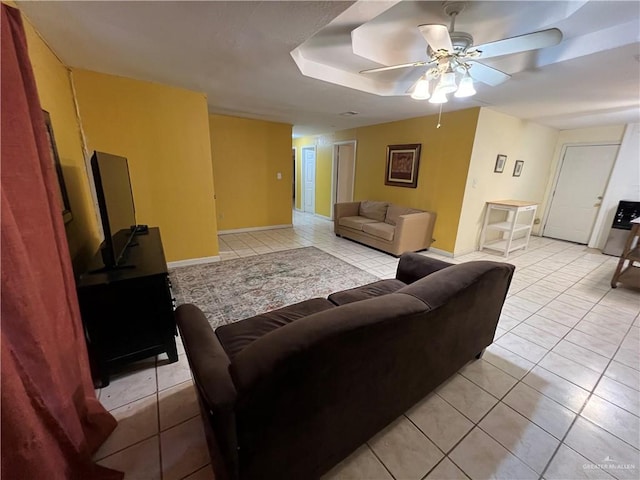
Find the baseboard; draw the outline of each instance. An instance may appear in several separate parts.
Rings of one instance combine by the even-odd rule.
[[[479,251],[478,250],[474,248],[470,248],[470,249],[463,250],[458,252],[455,252],[454,257],[458,257],[464,255],[466,255],[472,253]]]
[[[446,251],[433,247],[429,247],[428,251],[434,253],[445,256],[451,258],[455,257],[454,256],[451,252]]]
[[[327,220],[332,221],[334,220],[331,217],[323,215],[316,213],[314,213],[314,216],[317,217]]]
[[[237,229],[221,230],[218,231],[218,235],[222,235],[239,233],[243,233],[257,231],[271,230],[275,229],[292,228],[294,224],[285,224],[281,225],[276,225],[260,227],[253,227]]]
[[[191,259],[176,261],[167,263],[167,268],[175,268],[202,264],[218,262],[221,260],[219,256],[211,256],[209,257],[203,257]]]

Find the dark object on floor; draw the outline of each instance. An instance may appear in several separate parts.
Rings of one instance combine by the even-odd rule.
[[[177,310],[177,321],[196,385],[216,479],[317,479],[429,393],[491,344],[514,269],[510,264],[483,261],[453,265],[412,253],[401,256],[396,278],[333,294],[327,299],[313,299],[211,330],[204,314],[194,305],[181,305]]]

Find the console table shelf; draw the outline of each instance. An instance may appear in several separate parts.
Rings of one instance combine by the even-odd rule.
[[[126,253],[126,262],[130,267],[103,271],[99,268],[103,266],[99,252],[95,257],[88,272],[80,277],[77,287],[80,307],[94,379],[99,380],[102,388],[108,385],[110,373],[122,366],[135,361],[166,352],[170,362],[177,361],[178,357],[175,343],[176,327],[174,315],[174,302],[161,240],[159,228],[150,228],[147,234],[137,235]]]
[[[487,203],[484,222],[480,240],[480,250],[488,249],[502,252],[506,258],[513,251],[527,248],[537,208],[537,203],[533,202],[514,200],[501,200],[488,202]],[[487,232],[492,231],[500,232],[502,237],[497,239],[487,240]],[[493,212],[498,212],[502,213],[504,218],[496,222],[491,222],[491,217]],[[521,214],[527,212],[531,215],[527,224],[522,221]],[[514,238],[515,233],[524,232],[524,236],[519,238]]]

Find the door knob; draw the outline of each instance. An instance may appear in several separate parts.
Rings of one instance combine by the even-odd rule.
[[[599,200],[602,200],[604,198],[601,196],[597,196],[598,201]]]

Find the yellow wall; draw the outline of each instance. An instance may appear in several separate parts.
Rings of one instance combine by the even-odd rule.
[[[473,108],[442,114],[441,127],[437,128],[437,115],[422,117],[367,127],[359,128],[357,138],[356,180],[354,198],[358,200],[383,200],[402,205],[437,212],[433,247],[452,253],[454,249],[468,169],[473,145],[479,108]],[[386,186],[384,182],[386,170],[386,145],[416,143],[422,143],[417,188]]]
[[[70,253],[76,273],[81,273],[96,250],[101,239],[97,226],[97,220],[91,197],[85,164],[83,150],[68,69],[56,56],[40,37],[25,17],[23,16],[30,58],[35,77],[42,108],[50,113],[51,120],[73,216],[73,220],[65,225]]]
[[[333,150],[333,146],[335,142],[347,141],[356,139],[357,129],[350,129],[324,135],[300,137],[293,140],[293,145],[296,150],[296,197],[295,208],[302,210],[301,197],[302,147],[316,146],[316,178],[315,201],[315,210],[317,214],[327,217],[332,217],[333,200],[331,197]]]
[[[225,230],[292,224],[292,177],[293,173],[291,133],[292,129],[291,125],[222,115],[209,115],[212,160],[217,199],[218,229]],[[276,178],[280,172],[282,179]]]
[[[542,202],[547,181],[551,173],[551,163],[558,135],[557,130],[487,109],[481,108],[467,180],[455,249],[455,255],[467,253],[477,249],[480,232],[483,224],[486,201],[507,199],[526,200]],[[495,162],[498,154],[508,155],[503,173],[494,173]],[[524,160],[524,166],[520,177],[512,176],[515,160]],[[537,212],[537,217],[543,216],[540,208]]]
[[[96,150],[127,157],[129,165],[137,223],[160,227],[167,261],[194,259],[218,255],[217,232],[207,106],[204,94],[167,86],[87,71],[74,69],[72,73],[83,127],[89,151]]]
[[[422,117],[342,131],[334,134],[294,139],[294,144],[299,153],[302,146],[317,145],[316,188],[316,213],[330,217],[332,208],[331,191],[331,167],[334,141],[356,140],[356,167],[354,193],[354,200],[381,200],[415,208],[437,212],[433,247],[453,253],[456,239],[468,169],[476,130],[476,125],[480,109],[472,108],[442,115],[441,128],[437,128],[437,115]],[[418,143],[422,144],[417,188],[410,188],[386,186],[384,182],[386,170],[386,150],[388,145]],[[300,209],[300,204],[296,201],[296,207]]]

